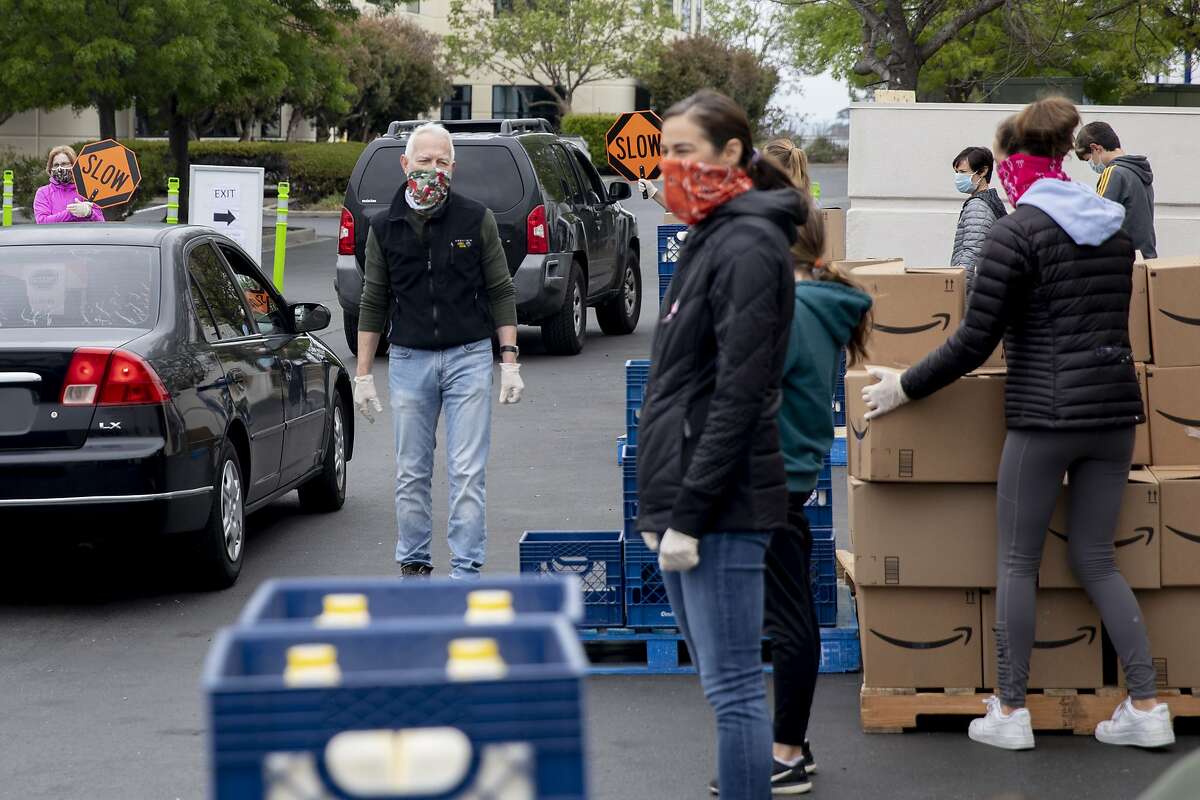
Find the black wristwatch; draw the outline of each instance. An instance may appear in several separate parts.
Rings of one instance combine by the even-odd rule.
[[[519,357],[520,350],[519,346],[513,345],[502,345],[499,349],[500,354],[508,353],[512,353]]]

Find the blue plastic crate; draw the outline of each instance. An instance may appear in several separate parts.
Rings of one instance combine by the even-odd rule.
[[[832,526],[833,522],[833,508],[830,504],[823,506],[806,506],[803,510],[811,528],[820,528]]]
[[[813,545],[810,566],[810,578],[818,620],[820,626],[835,626],[837,622],[838,597],[836,571],[836,535],[832,527],[825,528],[813,527],[812,532]]]
[[[847,440],[845,436],[839,436],[834,439],[827,461],[829,464],[843,467],[847,466],[848,461]]]
[[[821,658],[819,672],[824,673],[847,673],[860,671],[862,666],[859,630],[856,625],[846,627],[826,627],[821,632]]]
[[[657,554],[647,549],[639,533],[626,535],[625,546],[625,584],[627,625],[631,627],[672,627],[676,625],[675,616],[671,608],[659,566]]]
[[[342,787],[336,786],[324,761],[328,744],[340,733],[365,730],[405,730],[452,727],[464,735],[470,758],[457,786],[436,797],[492,796],[482,784],[495,776],[532,785],[537,798],[583,800],[587,791],[581,682],[588,665],[575,631],[564,618],[539,614],[506,625],[474,626],[438,620],[381,623],[370,627],[314,630],[293,625],[242,626],[221,630],[205,662],[203,682],[209,719],[212,798],[219,800],[261,799],[301,773],[324,788],[321,797],[353,797]],[[494,638],[509,669],[503,678],[475,681],[449,681],[446,675],[448,644],[456,638]],[[288,647],[305,643],[327,643],[336,647],[341,678],[337,685],[293,688],[283,680]]]
[[[518,614],[564,614],[571,622],[580,623],[583,617],[582,596],[578,579],[570,575],[555,576],[557,579],[534,580],[528,577],[488,575],[473,583],[446,578],[417,581],[400,581],[393,577],[367,578],[293,578],[268,580],[258,588],[239,617],[239,624],[311,623],[322,613],[324,597],[329,594],[352,593],[365,595],[372,623],[433,617],[463,618],[467,610],[467,597],[472,591],[496,589],[511,592],[514,611]]]
[[[617,463],[619,467],[622,463],[622,461],[624,454],[624,449],[627,443],[627,434],[623,434],[616,439],[617,457]]]
[[[678,259],[680,249],[687,235],[687,226],[678,224],[658,225],[658,256],[657,261],[660,265],[664,263],[675,263]]]
[[[518,545],[521,574],[555,575],[568,574],[576,576],[581,582],[583,601],[583,617],[581,625],[592,626],[619,626],[623,624],[623,599],[622,567],[624,532],[618,531],[528,531],[523,534]]]
[[[622,461],[623,518],[627,521],[635,520],[638,514],[637,456],[637,447],[627,445],[625,455]]]

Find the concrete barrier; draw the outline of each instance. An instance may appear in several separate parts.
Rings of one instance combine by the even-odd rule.
[[[858,104],[852,105],[848,188],[851,205],[847,222],[847,257],[851,259],[898,256],[917,266],[949,266],[958,213],[965,198],[954,189],[951,161],[966,145],[992,146],[996,126],[1022,106],[962,104]],[[1129,153],[1148,156],[1155,172],[1156,230],[1160,257],[1190,254],[1200,250],[1200,139],[1200,109],[1081,106],[1084,122],[1102,120],[1111,123]],[[1073,179],[1094,187],[1097,176],[1071,153],[1066,162],[1066,171]],[[1005,195],[995,176],[991,185]]]

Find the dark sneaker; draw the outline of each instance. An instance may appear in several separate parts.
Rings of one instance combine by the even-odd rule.
[[[809,793],[812,788],[812,784],[808,777],[803,760],[793,768],[776,760],[773,763],[772,786],[772,796],[788,796]],[[714,778],[709,784],[709,792],[714,795],[719,795],[719,787],[718,780]]]
[[[809,743],[806,739],[802,745],[802,751],[806,773],[811,776],[817,772],[817,766]]]
[[[415,562],[401,564],[401,578],[428,577],[432,574],[432,569],[431,565]]]

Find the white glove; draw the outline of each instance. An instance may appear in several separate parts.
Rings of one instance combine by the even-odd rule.
[[[520,402],[525,385],[520,375],[520,364],[501,363],[500,367],[501,375],[501,387],[499,399],[500,404],[516,404]]]
[[[659,191],[653,182],[643,179],[638,179],[638,189],[649,199],[653,199]]]
[[[867,372],[879,381],[865,387],[862,392],[862,397],[869,410],[865,415],[865,420],[871,420],[889,413],[904,405],[910,401],[903,389],[901,379],[904,371],[890,368],[870,367]]]
[[[700,563],[699,546],[699,539],[672,529],[668,529],[659,544],[659,566],[664,571],[685,572],[695,568]]]
[[[91,216],[91,203],[85,201],[77,201],[67,205],[67,210],[75,217],[80,219]]]
[[[374,415],[382,412],[382,406],[377,394],[372,374],[353,378],[353,398],[356,408],[370,423],[374,423]]]
[[[660,538],[658,534],[653,532],[641,532],[641,536],[647,548],[652,552],[657,552],[659,547],[659,542]]]

